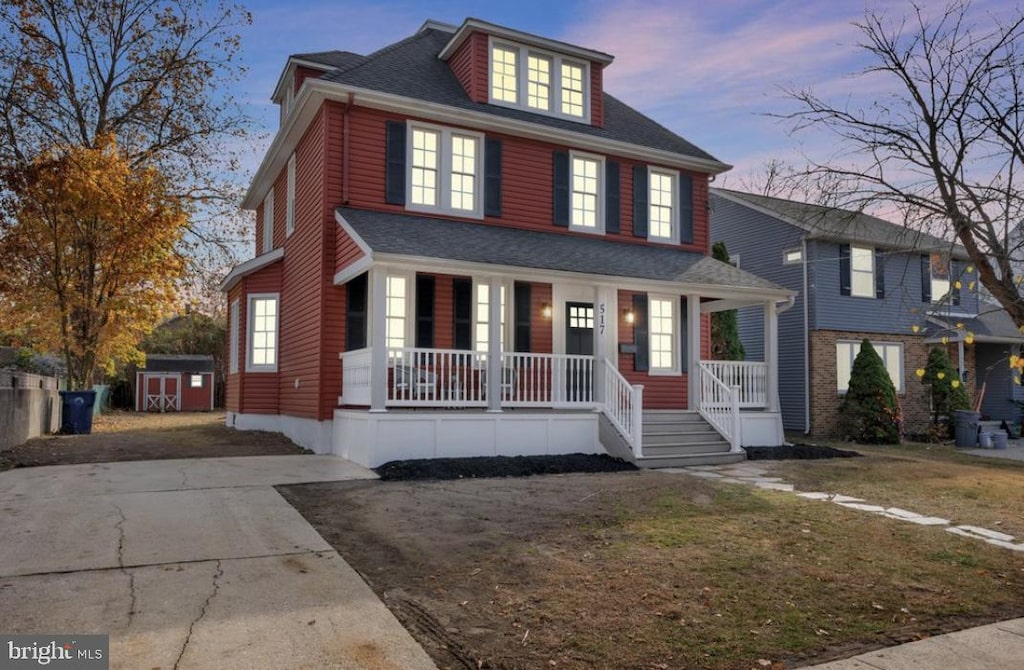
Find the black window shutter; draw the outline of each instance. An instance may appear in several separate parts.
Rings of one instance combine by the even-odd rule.
[[[680,299],[680,316],[679,320],[680,328],[680,339],[679,337],[680,347],[679,356],[681,372],[685,373],[688,372],[688,321],[687,300],[685,296]]]
[[[514,352],[531,352],[531,284],[522,282],[514,282]]]
[[[634,371],[639,372],[649,372],[649,350],[648,309],[648,300],[646,294],[635,294],[632,299],[632,304],[634,316],[633,333],[633,342],[636,350],[634,354]]]
[[[399,121],[388,121],[386,125],[386,160],[385,199],[388,204],[405,205],[406,158],[406,123]]]
[[[690,175],[679,174],[679,210],[680,242],[684,244],[692,244],[694,241],[694,211],[693,180]]]
[[[367,308],[368,274],[364,273],[349,281],[346,286],[347,294],[346,327],[346,352],[365,348],[367,343]]]
[[[620,163],[613,161],[606,161],[605,195],[605,233],[616,233],[620,233]]]
[[[502,213],[502,141],[488,136],[485,140],[484,175],[484,215],[489,216],[500,217]]]
[[[434,348],[435,326],[435,276],[417,274],[416,281],[415,312],[416,316],[415,329],[415,347]]]
[[[648,174],[646,166],[634,166],[633,171],[633,235],[637,237],[646,238],[648,234],[648,204],[649,200],[648,185]]]
[[[884,264],[885,260],[883,251],[876,249],[874,254],[875,264],[875,293],[877,299],[885,299],[885,271]]]
[[[840,294],[847,296],[851,295],[851,272],[850,245],[846,244],[839,244],[839,261],[840,283]]]
[[[456,350],[472,350],[472,280],[468,278],[453,278],[453,345]]]
[[[930,303],[932,299],[931,290],[931,260],[929,255],[921,255],[921,300],[925,303]]]
[[[553,154],[553,222],[555,226],[568,227],[570,223],[570,165],[568,152],[556,150]]]
[[[950,289],[950,298],[952,306],[959,306],[961,303],[961,289],[956,286],[957,282],[961,281],[961,271],[958,263],[951,259],[949,265]]]

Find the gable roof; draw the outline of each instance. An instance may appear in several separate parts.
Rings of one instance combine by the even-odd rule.
[[[983,343],[1024,343],[1024,335],[1017,327],[1002,306],[983,300],[979,304],[979,313],[972,317],[955,317],[939,313],[929,315],[929,321],[941,328],[929,339],[936,342],[941,334],[971,332],[976,342]]]
[[[807,232],[807,238],[868,244],[885,248],[905,250],[947,252],[958,258],[967,258],[965,250],[961,247],[941,238],[864,213],[720,188],[711,188],[710,193],[756,210],[779,219]]]
[[[338,207],[336,213],[373,253],[455,261],[645,280],[653,280],[732,289],[753,289],[780,296],[789,296],[791,291],[747,272],[699,253],[665,246],[647,245],[615,241],[612,236],[574,235],[512,228],[494,225],[439,219],[421,216]]]
[[[608,94],[604,94],[604,128],[587,124],[511,108],[472,101],[447,64],[438,57],[452,37],[451,33],[428,23],[420,32],[368,55],[360,62],[344,69],[325,74],[321,79],[471,111],[480,112],[507,118],[671,152],[708,161],[720,162],[715,157]]]
[[[329,69],[344,69],[358,64],[364,60],[365,56],[353,52],[337,50],[331,50],[329,51],[304,53],[291,55],[289,60],[297,60],[319,65]]]

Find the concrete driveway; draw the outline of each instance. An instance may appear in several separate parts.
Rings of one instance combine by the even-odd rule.
[[[109,633],[111,668],[334,668],[380,670],[432,669],[436,666],[357,574],[273,488],[277,484],[372,478],[374,473],[333,456],[264,456],[256,457],[155,461],[29,468],[0,472],[0,633]]]

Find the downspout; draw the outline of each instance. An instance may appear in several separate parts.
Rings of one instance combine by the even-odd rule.
[[[807,243],[806,237],[801,239],[802,276],[803,288],[802,294],[803,306],[803,347],[804,365],[805,425],[804,434],[809,435],[811,431],[810,392],[809,325],[809,293]]]
[[[343,182],[342,187],[342,205],[349,205],[349,189],[350,157],[350,112],[354,99],[354,94],[348,91],[347,99],[343,109],[343,135],[342,178]]]

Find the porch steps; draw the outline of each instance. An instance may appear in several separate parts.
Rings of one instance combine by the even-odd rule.
[[[645,411],[643,415],[643,458],[633,460],[641,468],[683,467],[691,465],[708,465],[734,463],[745,459],[744,453],[731,453],[729,443],[716,432],[697,412],[667,410],[663,411]]]

